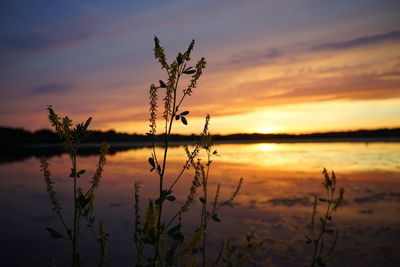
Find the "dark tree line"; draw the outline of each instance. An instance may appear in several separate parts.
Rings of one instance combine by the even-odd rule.
[[[340,139],[351,139],[363,141],[368,141],[368,139],[377,138],[390,141],[392,139],[400,138],[400,128],[392,129],[361,130],[353,131],[330,132],[303,134],[259,134],[261,133],[245,134],[214,135],[214,140],[217,141],[287,141],[317,140]],[[4,127],[0,127],[0,140],[2,147],[12,147],[30,145],[56,144],[59,142],[55,133],[49,130],[45,129],[32,132],[22,129]],[[97,131],[91,131],[85,143],[100,143],[104,141],[111,143],[130,143],[128,142],[144,143],[151,142],[150,136],[145,135],[120,133],[110,130],[105,132]],[[199,137],[196,135],[182,135],[176,134],[171,136],[171,140],[178,142],[184,141],[187,142],[194,141]],[[159,140],[163,140],[163,136],[159,136]]]

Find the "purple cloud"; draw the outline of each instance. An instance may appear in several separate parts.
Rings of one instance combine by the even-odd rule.
[[[400,31],[391,31],[383,33],[374,35],[372,35],[359,37],[349,40],[342,41],[338,42],[330,42],[319,44],[314,46],[309,49],[311,51],[334,50],[342,50],[360,47],[385,42],[391,42],[400,41]]]
[[[259,52],[261,51],[244,51],[239,54],[236,55],[231,58],[228,63],[238,65],[252,63],[250,64],[254,64],[267,61],[270,62],[274,60],[278,59],[284,56],[284,54],[281,49],[275,48],[270,48],[265,51]]]
[[[65,93],[70,91],[74,88],[73,87],[71,83],[47,83],[49,84],[45,84],[28,89],[27,94],[30,95],[39,95],[46,94]]]
[[[269,48],[265,48],[261,50],[243,50],[237,53],[233,54],[227,58],[223,60],[218,63],[219,67],[223,67],[227,66],[235,68],[243,68],[262,64],[275,62],[289,56],[290,52],[279,48],[271,47]]]
[[[62,47],[68,46],[72,44],[84,41],[94,36],[99,19],[95,16],[87,16],[80,19],[60,22],[50,25],[41,27],[37,27],[27,34],[13,35],[4,36],[0,37],[0,54],[4,53],[21,52],[29,52],[40,51]]]

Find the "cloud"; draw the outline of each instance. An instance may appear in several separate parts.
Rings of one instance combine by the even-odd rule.
[[[217,66],[229,66],[233,68],[239,68],[241,69],[254,66],[274,63],[283,62],[294,62],[299,60],[299,58],[306,56],[312,56],[313,52],[326,51],[334,51],[339,52],[354,48],[358,48],[375,44],[391,42],[400,42],[400,31],[391,31],[372,35],[357,37],[353,39],[338,42],[330,41],[325,43],[313,44],[296,43],[283,47],[272,47],[255,50],[244,50],[229,57],[221,61]]]
[[[337,42],[329,42],[320,44],[313,46],[308,50],[312,51],[335,50],[343,50],[371,45],[386,42],[393,42],[400,41],[400,31],[390,31],[388,32],[382,33],[374,35],[365,36],[354,38],[354,39]]]
[[[97,16],[92,15],[83,17],[77,20],[71,20],[59,22],[51,25],[35,28],[26,34],[19,34],[4,36],[0,37],[0,54],[11,53],[43,51],[67,46],[87,40],[93,36],[94,36],[99,20]]]
[[[240,85],[240,88],[246,88],[246,93],[250,93],[250,95],[257,95],[257,101],[253,100],[254,104],[258,102],[263,103],[267,102],[271,104],[276,103],[276,104],[283,103],[290,101],[325,100],[338,99],[350,99],[354,100],[367,99],[380,99],[396,97],[400,97],[399,82],[395,79],[390,79],[387,77],[398,76],[389,70],[384,73],[377,73],[367,72],[359,74],[355,74],[346,76],[336,75],[332,77],[318,77],[316,73],[307,75],[303,78],[300,75],[291,79],[284,77],[257,83],[249,83]],[[273,88],[281,88],[279,90]]]
[[[271,62],[284,56],[284,54],[282,50],[277,48],[269,48],[265,50],[267,51],[249,51],[247,50],[235,55],[229,60],[224,63],[229,64],[239,65],[251,63],[252,64],[256,64],[260,63]]]
[[[275,198],[273,198],[267,201],[266,203],[270,204],[273,206],[283,206],[292,207],[297,205],[302,206],[312,206],[313,204],[309,197],[305,196],[301,197],[293,196],[294,197]]]
[[[396,98],[400,97],[399,73],[400,74],[399,64],[396,59],[390,66],[372,68],[371,66],[358,63],[353,65],[340,64],[313,66],[305,61],[305,69],[295,65],[289,75],[284,69],[280,73],[271,78],[267,75],[262,79],[254,82],[251,78],[232,82],[221,83],[218,90],[207,89],[219,86],[201,85],[202,89],[197,92],[196,105],[192,106],[191,115],[202,115],[206,109],[215,116],[233,115],[253,111],[260,108],[301,103],[334,100],[363,100]]]
[[[375,203],[381,201],[393,201],[400,202],[400,192],[379,192],[381,193],[372,194],[368,196],[354,198],[354,202],[359,203],[357,204],[371,203]]]
[[[45,84],[28,89],[27,94],[32,96],[33,95],[53,94],[57,93],[57,94],[61,93],[65,93],[70,91],[74,88],[73,87],[71,83],[49,83]]]

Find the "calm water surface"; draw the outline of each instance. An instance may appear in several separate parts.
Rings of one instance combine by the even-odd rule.
[[[323,194],[321,170],[325,167],[337,173],[338,186],[346,188],[345,204],[335,216],[340,233],[340,239],[329,266],[399,266],[400,240],[400,143],[318,143],[296,144],[262,144],[227,144],[215,146],[221,156],[214,158],[209,181],[212,195],[217,183],[221,181],[221,199],[228,198],[240,177],[245,178],[242,190],[233,207],[227,207],[219,214],[223,221],[211,225],[209,240],[210,250],[216,249],[221,239],[232,238],[239,242],[254,228],[259,239],[264,240],[265,246],[257,257],[257,266],[303,266],[311,254],[311,247],[305,246],[304,237],[308,232],[313,194]],[[50,262],[60,266],[69,266],[69,242],[61,240],[51,240],[44,228],[49,227],[61,229],[60,224],[52,213],[42,176],[39,171],[39,160],[33,157],[22,161],[0,164],[1,207],[1,266],[47,266]],[[147,147],[117,153],[109,156],[102,182],[97,194],[96,205],[96,218],[105,220],[110,237],[110,257],[112,266],[133,266],[134,251],[133,240],[133,182],[141,181],[141,196],[143,207],[149,197],[154,197],[157,192],[157,177],[148,171],[147,159],[151,152]],[[71,214],[71,179],[69,175],[69,159],[67,155],[50,157],[51,169],[59,199],[63,204],[63,214]],[[193,170],[188,170],[174,191],[179,201],[168,206],[165,215],[165,220],[171,217],[184,201],[193,177]],[[170,150],[170,168],[168,184],[184,162],[185,153],[182,147],[175,147]],[[81,256],[85,266],[95,266],[97,261],[96,248],[90,238],[83,238],[81,247],[85,254]],[[79,157],[79,168],[87,169],[87,173],[81,180],[81,186],[86,187],[97,162],[97,156]],[[192,232],[199,220],[196,210],[201,205],[195,204],[192,212],[184,217],[187,232]]]

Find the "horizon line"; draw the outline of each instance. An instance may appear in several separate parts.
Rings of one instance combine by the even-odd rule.
[[[292,136],[301,135],[323,134],[336,133],[347,133],[363,131],[368,131],[391,130],[400,130],[400,125],[395,127],[386,127],[368,128],[364,128],[341,130],[320,131],[300,132],[293,133],[287,132],[270,132],[266,133],[258,132],[243,132],[221,133],[215,133],[211,135],[215,136],[219,136],[242,135],[294,135]],[[139,133],[135,132],[131,133],[128,132],[118,131],[114,129],[103,130],[97,129],[93,129],[89,131],[105,133],[112,132],[118,134],[139,135],[146,136],[146,133]],[[0,128],[4,128],[21,130],[26,131],[32,133],[43,131],[48,131],[55,132],[49,128],[45,128],[34,130],[29,130],[22,127],[14,127],[4,126],[0,125]],[[173,133],[172,135],[190,136],[195,135],[201,135],[198,133],[192,133],[188,134],[180,133]],[[165,133],[160,133],[156,135],[162,135]]]

